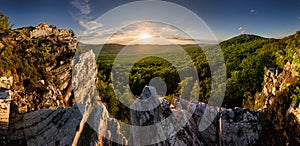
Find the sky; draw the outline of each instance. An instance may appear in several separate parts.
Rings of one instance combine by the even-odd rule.
[[[126,44],[140,40],[139,43],[163,42],[166,39],[172,42],[179,43],[188,43],[192,40],[206,43],[213,40],[222,41],[241,34],[254,34],[266,37],[280,38],[294,33],[300,30],[300,0],[169,0],[165,3],[156,3],[152,0],[153,4],[149,2],[144,5],[141,1],[137,2],[129,0],[48,0],[1,0],[0,11],[9,17],[10,23],[14,24],[14,28],[26,26],[34,26],[41,23],[48,23],[61,28],[72,29],[84,43],[98,43],[102,42],[121,43]]]

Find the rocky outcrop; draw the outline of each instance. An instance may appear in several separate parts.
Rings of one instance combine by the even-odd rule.
[[[74,64],[72,72],[72,79],[73,89],[75,97],[77,103],[89,103],[87,104],[95,103],[96,100],[100,101],[100,98],[97,99],[96,79],[97,71],[96,66],[95,55],[91,49],[90,51],[80,54],[76,54],[75,58],[74,59]]]
[[[132,143],[139,145],[147,144],[160,145],[254,145],[258,143],[262,129],[260,118],[260,112],[250,110],[241,108],[231,109],[217,108],[203,103],[195,102],[188,102],[178,99],[172,103],[176,103],[175,108],[171,110],[167,101],[162,98],[158,100],[158,99],[152,91],[150,86],[144,88],[141,98],[133,104],[134,107],[139,106],[147,106],[152,108],[151,104],[146,104],[145,99],[152,98],[160,104],[157,107],[148,111],[141,111],[131,110],[131,118],[132,124],[137,126],[154,125],[149,129],[140,129],[136,128],[132,130],[133,139]],[[210,123],[203,122],[209,125],[202,131],[199,130],[202,125],[201,120],[208,121],[209,118],[215,119]],[[210,113],[216,112],[218,113],[216,117],[204,117],[204,111],[208,109]],[[152,135],[151,140],[146,138]],[[164,141],[159,141],[166,137]],[[167,119],[168,123],[163,121]],[[142,130],[148,130],[147,132]]]
[[[120,128],[120,124],[117,119],[110,116],[106,108],[102,103],[97,91],[96,84],[96,77],[97,73],[96,66],[95,55],[92,50],[76,55],[74,59],[73,75],[72,79],[73,89],[75,97],[77,103],[85,104],[85,110],[81,111],[83,115],[83,119],[81,120],[79,128],[74,138],[73,145],[112,145],[116,143],[127,145],[128,143],[126,138],[121,132]]]
[[[162,99],[158,99],[155,88],[151,86],[146,86],[143,91],[139,99],[136,100],[131,106],[131,120],[131,124],[134,125],[131,132],[132,136],[130,143],[132,145],[144,145],[155,144],[176,133],[176,129],[177,125],[174,117],[169,117],[172,113],[170,108],[167,102]],[[168,118],[169,119],[165,122],[162,121]],[[160,144],[166,144],[165,142]]]
[[[283,69],[283,70],[280,74],[278,70],[274,68],[270,68],[266,73],[265,77],[264,78],[264,84],[263,89],[261,94],[265,97],[266,97],[265,105],[264,108],[273,103],[273,100],[276,94],[280,91],[281,91],[288,86],[294,83],[296,78],[298,77],[298,73],[295,70],[295,64],[288,62],[287,62]]]
[[[280,74],[277,69],[273,68],[269,69],[266,74],[264,78],[264,84],[263,89],[261,93],[262,97],[265,97],[265,106],[260,108],[265,108],[273,104],[274,100],[274,97],[280,92],[281,92],[289,86],[295,84],[295,81],[298,79],[299,75],[297,71],[296,70],[296,64],[295,62],[289,63],[291,62],[287,62],[284,67],[282,72]],[[290,104],[289,112],[293,114],[294,114],[297,119],[298,123],[300,123],[300,106],[299,101],[295,101],[297,102],[291,105]],[[299,57],[299,51],[294,54],[293,59],[295,60],[296,57]]]
[[[71,145],[76,141],[78,145],[111,145],[116,144],[115,142],[121,143],[125,145],[128,144],[127,140],[121,132],[119,123],[116,119],[111,117],[104,105],[100,102],[95,102],[100,99],[97,95],[95,86],[91,86],[91,84],[95,84],[96,77],[95,62],[95,57],[92,51],[89,51],[78,55],[75,59],[76,64],[74,65],[75,69],[73,74],[74,76],[73,80],[75,92],[77,96],[76,97],[80,103],[68,108],[60,107],[53,110],[51,109],[42,109],[33,111],[26,113],[21,113],[15,110],[10,113],[10,118],[9,122],[8,133],[0,134],[1,141],[0,145],[56,145],[60,146]],[[82,78],[78,77],[82,75],[84,76]],[[88,79],[86,76],[91,75]],[[15,107],[14,103],[11,104]],[[79,100],[84,99],[86,100]]]
[[[72,72],[71,73],[72,67],[73,57],[75,53],[77,45],[77,41],[72,31],[57,28],[47,24],[41,24],[34,27],[25,27],[10,31],[3,40],[5,44],[7,46],[3,48],[9,53],[13,50],[17,50],[12,58],[7,57],[7,60],[11,59],[17,62],[16,58],[20,58],[19,65],[11,68],[7,67],[10,70],[4,74],[10,74],[14,77],[9,78],[14,80],[15,85],[9,85],[7,82],[4,87],[4,82],[0,78],[0,86],[6,88],[9,86],[13,86],[12,100],[14,104],[12,108],[20,113],[24,113],[46,108],[55,109],[59,107],[70,107],[74,102],[72,96],[72,86],[71,82]],[[6,43],[4,40],[8,40]]]

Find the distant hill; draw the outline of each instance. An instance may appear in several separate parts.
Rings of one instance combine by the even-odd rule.
[[[99,45],[89,44],[80,43],[79,42],[78,47],[83,50],[88,50],[92,49],[95,53],[99,53],[100,49],[102,54],[116,54],[120,52],[123,48],[127,46],[128,45],[116,44],[97,44]],[[138,52],[138,49],[143,50],[148,50],[149,52],[155,48],[160,49],[165,49],[165,51],[169,51],[167,50],[170,49],[175,48],[173,47],[178,45],[155,45],[154,43],[153,45],[149,44],[137,44],[133,45],[129,45],[131,49],[132,48],[137,49]],[[196,44],[186,44],[184,45],[179,45],[181,47],[185,49],[196,48],[197,48],[200,46]]]
[[[254,41],[257,40],[263,40],[268,39],[270,38],[265,38],[260,36],[249,34],[244,34],[237,36],[224,41],[219,44],[223,47],[227,47],[231,45],[241,44]]]

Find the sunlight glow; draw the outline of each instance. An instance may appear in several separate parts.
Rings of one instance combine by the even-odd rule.
[[[142,34],[137,38],[142,39],[144,39],[152,37],[153,36],[147,33],[144,33]]]

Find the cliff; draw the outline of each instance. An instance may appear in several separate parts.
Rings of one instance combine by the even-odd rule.
[[[9,31],[8,33],[2,34],[0,42],[1,46],[0,53],[1,53],[0,70],[0,76],[10,76],[15,81],[11,88],[13,92],[12,97],[13,104],[12,109],[19,113],[24,113],[40,109],[49,108],[54,109],[60,106],[67,107],[73,104],[72,97],[71,70],[73,57],[76,51],[77,41],[72,31],[57,28],[47,24],[41,24],[34,27],[25,27]]]

